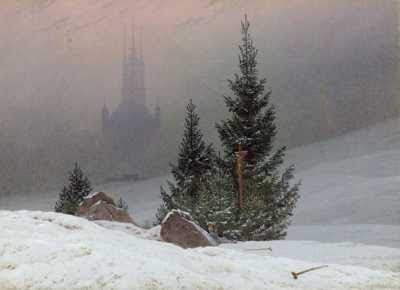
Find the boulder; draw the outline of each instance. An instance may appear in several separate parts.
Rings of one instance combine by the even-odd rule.
[[[83,206],[89,208],[96,203],[101,200],[102,201],[104,201],[109,204],[116,206],[115,202],[114,201],[111,197],[107,196],[107,194],[103,192],[96,192],[84,197],[84,201],[82,202],[80,206]]]
[[[216,246],[217,244],[213,238],[204,230],[199,226],[193,222],[187,214],[178,210],[173,210],[167,215],[161,225],[161,237],[164,241],[172,243],[179,246],[183,248],[191,248],[212,246]]]
[[[137,225],[126,211],[117,207],[113,199],[103,192],[97,192],[86,197],[79,207],[76,213],[77,216],[83,217],[89,220],[103,220],[120,222],[125,223],[129,223]]]

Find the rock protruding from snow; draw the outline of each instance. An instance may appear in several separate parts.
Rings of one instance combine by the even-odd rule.
[[[98,192],[91,195],[87,196],[79,207],[76,213],[77,216],[83,217],[89,220],[99,220],[114,221],[124,223],[130,223],[136,225],[136,224],[127,212],[124,210],[116,207],[115,201],[104,192]]]
[[[217,244],[209,234],[199,226],[190,220],[187,215],[182,212],[177,210],[172,210],[166,217],[161,225],[161,237],[164,241],[172,243],[184,248],[191,248],[212,246],[216,246]]]
[[[109,204],[116,206],[116,204],[113,199],[103,192],[97,192],[93,193],[84,198],[84,202],[80,205],[83,206],[90,207],[99,201],[104,201]]]

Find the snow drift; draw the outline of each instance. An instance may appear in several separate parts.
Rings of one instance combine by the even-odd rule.
[[[104,223],[107,229],[99,224],[75,217],[56,213],[21,211],[16,212],[0,211],[0,289],[400,289],[400,250],[396,249],[347,244],[357,250],[352,252],[359,259],[354,259],[352,254],[336,258],[325,254],[334,251],[340,252],[344,244],[324,244],[305,242],[256,242],[185,250],[171,244],[146,239],[146,237],[156,238],[156,229],[150,230],[150,234],[146,235],[143,230],[135,230],[133,224],[123,230],[124,225],[110,222]],[[295,281],[289,272],[303,270],[320,264],[322,262],[328,264],[327,268],[306,274]],[[370,267],[367,260],[361,263],[363,254],[368,254],[368,259],[377,261]],[[388,256],[392,257],[390,269],[382,267]],[[264,248],[271,245],[273,251],[250,251],[255,248]],[[295,248],[302,254],[292,257]],[[299,260],[310,258],[309,262]]]

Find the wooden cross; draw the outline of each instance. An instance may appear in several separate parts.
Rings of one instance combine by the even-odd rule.
[[[243,209],[244,205],[244,179],[243,172],[244,166],[243,162],[246,155],[247,155],[247,151],[243,151],[242,149],[242,145],[240,143],[238,146],[238,150],[235,154],[237,158],[237,171],[239,187],[239,205],[240,209]]]

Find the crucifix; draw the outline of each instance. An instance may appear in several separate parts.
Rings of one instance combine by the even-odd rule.
[[[240,209],[243,209],[244,205],[244,178],[243,174],[244,164],[244,159],[247,154],[247,151],[243,151],[242,149],[242,145],[240,143],[238,146],[238,150],[235,154],[237,158],[237,170],[239,189],[239,205]]]

